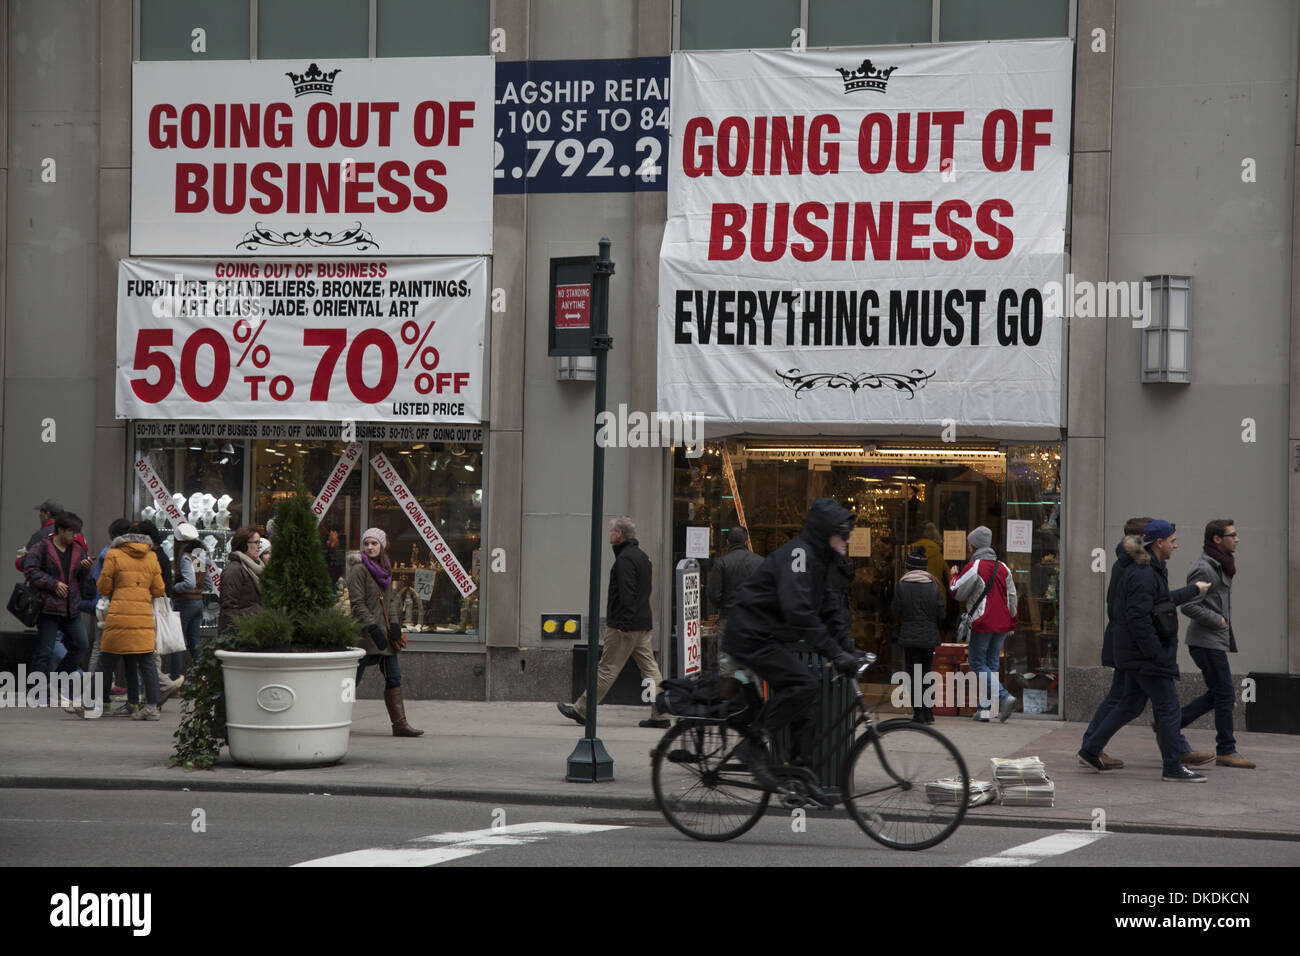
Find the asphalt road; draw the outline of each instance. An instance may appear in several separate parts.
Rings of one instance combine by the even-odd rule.
[[[645,866],[994,867],[1250,867],[1293,866],[1300,862],[1300,842],[991,827],[964,826],[942,845],[922,852],[899,852],[875,845],[843,814],[809,815],[800,821],[787,813],[770,813],[750,832],[726,844],[701,844],[678,833],[657,814],[569,807],[524,807],[432,800],[206,792],[46,790],[0,789],[0,866],[187,867],[330,865],[339,864],[463,867]]]

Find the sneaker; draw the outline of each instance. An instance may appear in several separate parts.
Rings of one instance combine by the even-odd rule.
[[[1215,759],[1216,765],[1247,769],[1252,769],[1256,767],[1255,763],[1234,752],[1235,753],[1224,755],[1218,755]]]
[[[71,712],[81,719],[97,719],[105,715],[105,710],[101,708],[88,708],[79,704],[74,707]]]
[[[1013,696],[1009,696],[1001,702],[999,713],[999,721],[1004,722],[1009,718],[1014,711],[1018,700]]]
[[[1098,755],[1092,754],[1081,748],[1077,753],[1080,764],[1089,767],[1099,773],[1104,773],[1111,769],[1101,759]]]
[[[1122,769],[1125,765],[1123,760],[1111,757],[1103,751],[1099,755],[1102,762],[1110,770]]]
[[[182,675],[167,684],[165,689],[160,688],[159,702],[158,707],[160,711],[163,704],[174,695],[178,694],[184,681],[184,676]]]
[[[159,709],[155,706],[150,706],[146,705],[131,715],[133,720],[141,720],[156,721],[160,719]]]
[[[1202,774],[1190,770],[1184,766],[1180,766],[1178,771],[1167,771],[1162,774],[1162,780],[1172,782],[1187,782],[1192,783],[1205,782],[1207,778]]]
[[[65,713],[74,714],[78,705],[75,700],[65,695],[60,694],[60,703]]]
[[[1180,759],[1180,763],[1185,766],[1197,766],[1207,764],[1215,760],[1215,753],[1196,752],[1192,751],[1184,755]]]
[[[988,711],[977,711],[972,719],[978,722],[990,722],[991,717]]]
[[[555,705],[562,715],[580,724],[585,725],[585,717],[579,714],[572,704],[560,702]]]
[[[105,715],[109,717],[133,717],[141,705],[126,702],[113,709],[106,711]]]

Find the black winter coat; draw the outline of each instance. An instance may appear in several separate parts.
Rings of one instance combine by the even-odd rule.
[[[1177,606],[1198,595],[1199,591],[1193,584],[1170,592],[1166,564],[1142,548],[1147,559],[1144,563],[1141,555],[1133,554],[1135,564],[1124,573],[1122,584],[1117,588],[1123,601],[1122,615],[1111,621],[1116,669],[1137,672],[1147,676],[1178,679],[1177,650],[1178,642],[1176,630],[1171,637],[1162,639],[1156,630],[1153,618],[1153,606],[1167,599]]]
[[[761,565],[763,558],[753,553],[743,544],[731,546],[726,555],[716,561],[710,571],[707,592],[711,609],[725,616],[735,600],[736,594],[747,578]]]
[[[652,618],[650,602],[652,583],[652,565],[635,538],[627,538],[613,547],[615,560],[610,573],[606,620],[607,626],[624,631],[649,631],[652,627]]]
[[[940,628],[946,616],[945,594],[937,582],[930,578],[927,582],[901,580],[895,589],[891,605],[891,615],[901,621],[898,639],[900,645],[906,648],[935,648],[941,641]]]
[[[1125,573],[1139,560],[1144,565],[1149,564],[1149,554],[1142,548],[1140,536],[1125,536],[1116,547],[1116,560],[1111,569],[1107,592],[1107,623],[1104,631],[1102,651],[1102,666],[1115,668],[1113,625],[1123,614],[1123,592],[1119,590],[1120,583]]]
[[[728,625],[723,641],[724,651],[741,654],[771,642],[786,643],[805,641],[824,657],[833,658],[843,651],[843,642],[848,636],[848,610],[842,602],[842,582],[828,581],[828,573],[838,557],[829,545],[829,538],[837,529],[853,520],[852,514],[832,499],[824,498],[813,502],[801,533],[764,559],[742,586],[728,615]]]

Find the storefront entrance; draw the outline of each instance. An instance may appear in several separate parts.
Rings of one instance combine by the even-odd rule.
[[[726,552],[725,533],[738,523],[748,528],[754,552],[767,555],[799,532],[808,506],[818,497],[833,497],[857,514],[856,532],[849,548],[856,572],[851,592],[854,644],[879,656],[869,679],[883,686],[904,666],[889,608],[910,548],[925,547],[931,570],[946,587],[951,569],[966,562],[966,535],[978,525],[993,531],[993,547],[1012,570],[1018,595],[1018,626],[1004,646],[1001,676],[1026,713],[1060,714],[1061,634],[1058,625],[1061,514],[1061,444],[1020,445],[730,439],[706,444],[704,456],[690,459],[679,449],[673,453],[673,562],[685,557],[687,526],[710,528],[710,558],[701,561],[706,577],[713,559]],[[955,630],[960,608],[950,599],[944,627],[946,641]],[[706,608],[708,621],[716,618],[716,609]]]

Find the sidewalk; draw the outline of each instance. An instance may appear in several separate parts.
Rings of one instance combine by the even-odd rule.
[[[392,738],[382,700],[357,701],[348,757],[332,767],[295,770],[260,770],[235,767],[225,749],[213,770],[188,772],[167,766],[180,703],[170,702],[158,723],[106,718],[85,722],[55,709],[0,708],[0,808],[5,788],[178,789],[421,797],[513,803],[654,810],[648,754],[663,732],[636,727],[646,713],[643,707],[602,706],[598,734],[614,761],[615,781],[603,784],[565,783],[566,760],[583,729],[559,715],[552,703],[407,701],[408,717],[427,734],[414,740]],[[1128,763],[1125,769],[1100,775],[1078,765],[1075,755],[1084,725],[1013,718],[1005,724],[978,724],[968,719],[939,717],[935,725],[957,745],[972,772],[987,779],[989,757],[1039,755],[1056,783],[1056,806],[1052,809],[987,806],[971,810],[967,823],[1076,829],[1092,827],[1096,808],[1104,811],[1106,830],[1300,840],[1300,736],[1238,733],[1239,747],[1260,769],[1202,768],[1210,780],[1200,785],[1161,782],[1159,754],[1145,717],[1126,727],[1106,749]],[[1195,748],[1213,750],[1213,730],[1193,730],[1187,735]]]

